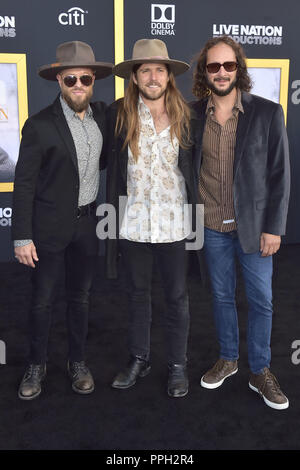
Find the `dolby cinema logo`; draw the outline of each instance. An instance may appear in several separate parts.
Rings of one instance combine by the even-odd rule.
[[[163,4],[151,4],[151,35],[159,36],[164,35],[175,35],[175,28],[174,30],[175,22],[175,5]]]

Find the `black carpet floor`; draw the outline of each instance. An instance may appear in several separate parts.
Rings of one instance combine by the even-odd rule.
[[[179,399],[168,398],[166,390],[167,374],[165,355],[162,314],[164,303],[158,272],[153,275],[152,372],[129,390],[113,390],[110,386],[113,376],[127,360],[126,343],[127,308],[123,277],[116,283],[104,279],[101,258],[93,289],[87,352],[88,364],[94,376],[96,386],[94,394],[86,396],[77,395],[72,391],[66,371],[66,358],[67,352],[63,288],[58,289],[57,303],[53,317],[49,351],[48,372],[41,395],[30,403],[18,400],[17,389],[24,370],[27,351],[26,330],[31,287],[28,269],[15,263],[1,263],[0,268],[0,339],[6,343],[6,364],[0,365],[0,450],[150,450],[276,450],[300,450],[300,366],[292,362],[292,343],[300,338],[300,300],[299,296],[300,276],[300,245],[284,246],[275,258],[274,291],[274,309],[271,370],[278,378],[282,388],[289,398],[290,406],[288,410],[276,411],[266,406],[260,396],[248,388],[249,373],[246,344],[247,305],[240,276],[237,290],[240,330],[240,349],[239,372],[216,390],[206,390],[199,385],[200,377],[217,360],[218,350],[213,323],[209,290],[201,285],[195,262],[192,257],[189,277],[191,321],[189,345],[189,367],[190,391],[186,397]]]

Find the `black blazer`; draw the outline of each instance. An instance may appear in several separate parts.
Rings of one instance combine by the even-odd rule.
[[[54,103],[28,119],[23,128],[18,162],[16,166],[13,200],[12,239],[17,240],[32,239],[37,247],[53,252],[64,249],[71,240],[75,225],[79,191],[79,177],[76,151],[72,136],[63,112],[58,95]],[[106,105],[102,102],[91,103],[94,118],[100,129],[105,144],[106,133],[105,114]]]
[[[278,235],[284,235],[285,231],[290,189],[290,172],[288,142],[282,107],[278,104],[257,96],[242,92],[242,103],[245,113],[239,112],[234,161],[233,198],[238,234],[242,248],[247,253],[257,252],[260,247],[260,237],[262,232]],[[202,154],[202,140],[206,117],[207,100],[192,102],[190,105],[197,115],[198,121],[198,126],[196,134],[196,146],[195,171],[199,178]]]
[[[106,201],[114,206],[116,211],[116,232],[117,238],[119,233],[119,196],[127,196],[127,177],[128,155],[128,145],[123,151],[122,149],[125,138],[124,132],[120,135],[116,137],[114,133],[118,107],[121,100],[115,102],[107,108],[108,148],[106,154],[108,159],[107,168]],[[195,174],[193,165],[194,151],[195,147],[192,145],[187,149],[179,148],[178,165],[185,179],[187,191],[188,202],[194,206],[198,201],[198,194]],[[117,261],[119,252],[118,247],[118,239],[107,239],[106,250],[106,271],[108,279],[114,279],[118,277]],[[196,121],[192,112],[191,127],[191,144],[193,144],[193,138]]]

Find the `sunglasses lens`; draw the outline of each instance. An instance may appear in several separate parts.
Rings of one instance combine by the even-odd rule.
[[[72,87],[76,84],[77,80],[76,76],[70,75],[63,77],[64,84],[68,87]]]
[[[235,62],[225,62],[223,65],[225,70],[228,72],[232,72],[236,70],[237,68],[237,63]]]
[[[68,75],[63,78],[64,84],[68,87],[72,87],[76,84],[77,80],[77,77],[74,75]],[[83,76],[79,77],[81,83],[85,86],[89,86],[91,85],[93,81],[93,77],[89,75],[81,75]]]
[[[91,85],[93,81],[93,77],[89,75],[84,75],[80,77],[80,79],[81,83],[85,86],[89,86]]]
[[[237,68],[237,63],[232,61],[233,62],[226,62],[222,64],[221,63],[211,63],[206,66],[209,73],[217,73],[220,69],[222,65],[227,72],[232,72],[236,70]]]
[[[219,63],[209,63],[211,64],[207,64],[207,69],[209,73],[216,73],[220,70],[221,64]]]

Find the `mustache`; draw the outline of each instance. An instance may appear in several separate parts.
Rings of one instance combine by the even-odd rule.
[[[87,91],[80,87],[76,87],[76,86],[71,89],[74,91],[78,91],[85,92]]]
[[[153,81],[149,82],[148,82],[146,86],[156,86],[161,87],[160,83]]]
[[[230,78],[228,77],[218,77],[213,80],[215,81],[225,81],[223,80],[227,81],[230,81]]]

